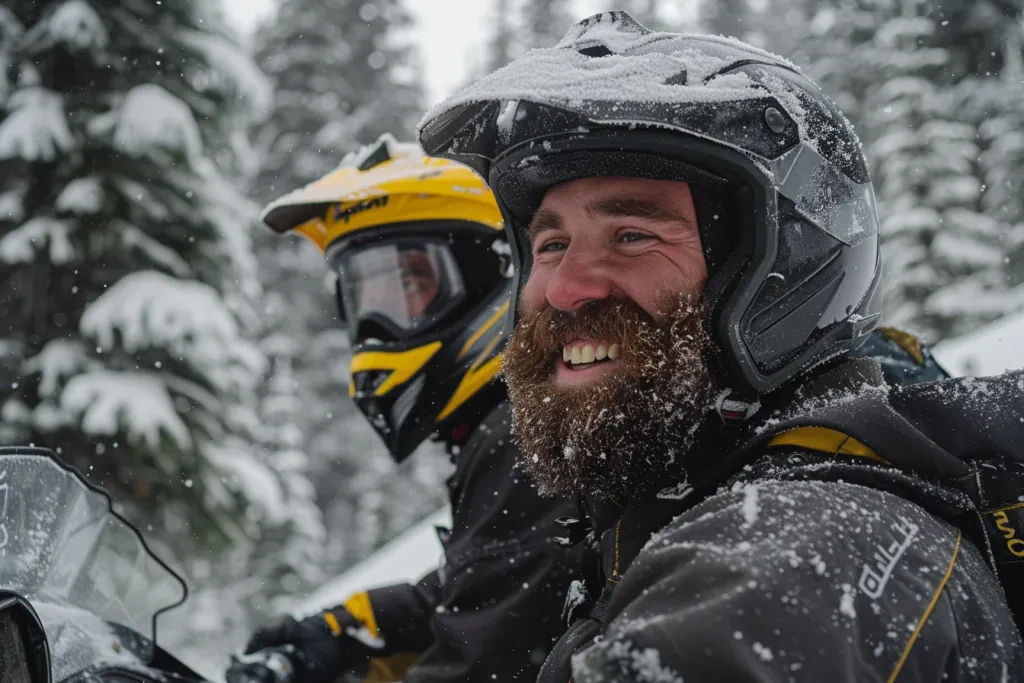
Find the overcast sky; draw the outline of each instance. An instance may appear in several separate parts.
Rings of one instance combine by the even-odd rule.
[[[411,33],[424,65],[425,93],[431,104],[451,93],[463,80],[474,64],[482,63],[482,51],[488,35],[487,25],[494,0],[414,0],[407,3],[418,25]],[[224,0],[229,16],[235,20],[240,28],[248,32],[260,21],[266,18],[277,4],[276,0]]]

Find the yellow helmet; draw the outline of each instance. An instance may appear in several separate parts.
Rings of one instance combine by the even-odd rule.
[[[386,134],[375,143],[345,157],[340,167],[322,178],[271,203],[263,212],[263,221],[277,233],[296,232],[313,241],[325,254],[337,277],[338,308],[353,347],[348,393],[399,462],[405,458],[431,434],[453,446],[461,445],[484,416],[505,396],[496,378],[504,342],[511,282],[510,252],[502,231],[502,218],[489,189],[476,173],[456,162],[427,157],[414,145],[399,143]]]

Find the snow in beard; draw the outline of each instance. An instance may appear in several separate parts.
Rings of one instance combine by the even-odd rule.
[[[572,315],[548,309],[522,319],[505,354],[504,369],[513,406],[517,439],[523,453],[523,462],[544,495],[588,493],[605,497],[628,497],[644,482],[667,472],[691,446],[694,433],[710,403],[710,383],[702,352],[709,344],[701,308],[688,296],[678,295],[660,309],[672,312],[654,320],[631,302],[599,302]],[[584,387],[559,391],[552,382],[552,362],[570,338],[618,339],[622,347],[620,366],[613,374]]]

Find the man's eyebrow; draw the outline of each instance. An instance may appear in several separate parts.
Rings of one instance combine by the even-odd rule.
[[[683,215],[657,202],[648,199],[625,197],[614,197],[599,200],[589,203],[585,207],[586,214],[592,219],[600,217],[638,218],[659,222],[675,222],[680,223],[689,222]]]
[[[563,226],[562,219],[557,213],[548,209],[540,209],[534,216],[527,230],[528,238],[532,242],[539,233],[552,230],[560,230]]]

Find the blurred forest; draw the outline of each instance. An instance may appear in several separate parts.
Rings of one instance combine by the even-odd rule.
[[[196,604],[178,618],[177,644],[198,652],[238,646],[252,625],[351,565],[445,502],[444,482],[451,466],[435,447],[397,467],[347,400],[348,344],[334,314],[333,284],[316,249],[299,239],[274,236],[257,224],[261,205],[334,169],[342,156],[386,131],[408,140],[426,106],[420,63],[407,35],[416,28],[406,4],[397,0],[287,0],[250,40],[229,24],[213,0],[5,0],[0,18],[0,443],[50,446],[111,491],[125,513],[145,527],[190,579]],[[653,0],[621,0],[606,9],[624,9],[650,28],[730,34],[791,58],[824,87],[856,125],[869,158],[879,202],[887,272],[886,317],[934,342],[959,335],[1024,307],[1024,0],[716,0],[695,4],[685,20]],[[500,67],[528,49],[553,45],[580,14],[579,3],[562,0],[492,0],[487,46],[466,78]]]

